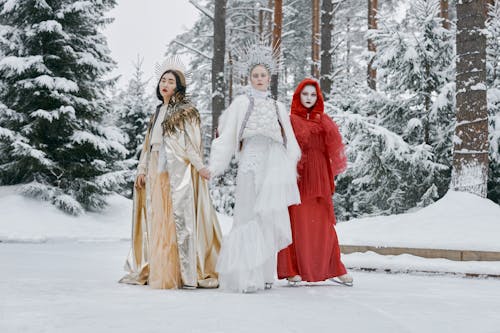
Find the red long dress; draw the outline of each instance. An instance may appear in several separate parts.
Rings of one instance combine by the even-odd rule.
[[[335,187],[334,182],[334,177],[345,170],[347,163],[341,136],[337,126],[331,118],[324,113],[324,105],[319,85],[315,80],[305,79],[298,86],[293,97],[290,117],[295,134],[302,151],[302,156],[298,166],[298,185],[301,197],[301,205],[289,206],[293,243],[279,252],[277,270],[279,279],[300,275],[303,281],[315,282],[346,274],[346,269],[341,261],[339,243],[334,226],[336,222],[332,200]],[[305,85],[315,85],[318,99],[315,105],[310,109],[305,108],[300,102],[300,94]]]

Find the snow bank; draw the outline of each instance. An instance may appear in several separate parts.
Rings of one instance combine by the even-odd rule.
[[[109,198],[109,205],[102,213],[86,213],[79,217],[75,217],[64,213],[49,203],[25,197],[20,194],[18,186],[0,186],[0,241],[7,242],[35,242],[58,241],[110,241],[129,240],[131,235],[132,201],[119,195],[114,195]],[[227,234],[231,227],[232,218],[219,214],[220,223],[223,234]]]
[[[463,192],[449,191],[444,197],[433,204],[415,212],[397,215],[357,219],[337,224],[337,228],[340,244],[347,245],[389,246],[400,247],[431,248],[444,249],[494,251],[500,251],[500,206],[489,200],[481,198],[475,195]]]
[[[79,217],[69,216],[49,203],[25,197],[20,194],[18,186],[5,186],[0,188],[0,241],[25,242],[43,242],[51,240],[107,241],[129,239],[131,232],[131,201],[118,195],[114,195],[109,198],[109,206],[101,213],[86,213]]]

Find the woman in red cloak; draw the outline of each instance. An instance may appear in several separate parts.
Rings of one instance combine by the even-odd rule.
[[[346,169],[347,161],[341,136],[336,124],[324,111],[324,104],[322,94],[318,82],[312,79],[304,79],[298,86],[294,93],[291,108],[291,123],[302,152],[302,156],[297,168],[299,176],[298,183],[302,204],[289,206],[293,243],[278,253],[278,279],[287,278],[290,283],[295,284],[301,281],[315,282],[330,279],[337,282],[352,286],[353,279],[347,272],[340,258],[340,250],[337,236],[334,226],[336,222],[332,200],[335,188],[334,177]]]

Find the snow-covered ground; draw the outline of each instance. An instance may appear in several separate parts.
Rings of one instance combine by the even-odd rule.
[[[0,187],[0,260],[2,272],[0,276],[0,332],[307,332],[500,332],[500,279],[465,278],[461,276],[426,274],[393,274],[353,271],[356,287],[348,288],[327,282],[291,287],[278,280],[273,290],[250,295],[227,293],[216,290],[153,290],[147,287],[121,285],[116,282],[123,274],[122,267],[129,248],[131,201],[116,195],[111,198],[109,208],[101,214],[91,213],[75,218],[62,213],[50,205],[19,196],[17,187]],[[338,225],[340,239],[344,244],[496,250],[500,249],[500,207],[488,201],[467,194],[451,192],[436,204],[412,213],[395,216],[362,219]],[[372,253],[355,253],[342,256],[346,266],[355,268],[368,267],[396,272],[422,271],[491,274],[500,274],[500,262],[454,262],[443,259],[426,259],[407,255],[383,256]],[[224,235],[231,229],[231,218],[219,215]]]
[[[73,332],[232,332],[398,332],[498,332],[500,327],[500,279],[472,279],[456,277],[354,272],[356,287],[350,288],[326,282],[297,287],[288,287],[280,281],[272,290],[255,294],[236,294],[213,290],[153,290],[147,287],[124,285],[115,282],[120,278],[124,255],[128,250],[128,242],[49,242],[41,244],[0,243],[0,260],[2,267],[0,278],[0,332]]]

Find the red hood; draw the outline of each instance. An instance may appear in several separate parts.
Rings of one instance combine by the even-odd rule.
[[[324,112],[324,102],[320,87],[318,82],[315,79],[307,78],[300,82],[294,93],[291,106],[291,113],[302,117],[307,118],[309,111],[310,113],[308,119],[312,120],[316,122],[320,122],[321,116]],[[312,85],[315,87],[317,95],[317,100],[315,104],[312,108],[307,108],[302,105],[300,99],[300,94],[303,89],[306,85]]]

